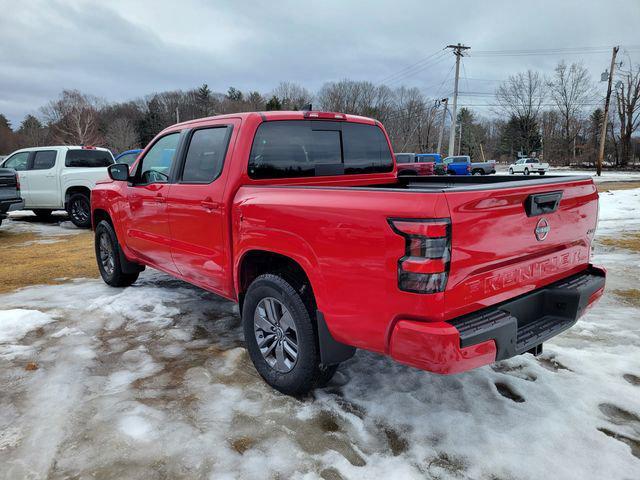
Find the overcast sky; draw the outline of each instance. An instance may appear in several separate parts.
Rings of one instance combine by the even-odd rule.
[[[513,73],[531,68],[551,73],[558,60],[583,61],[595,79],[609,64],[610,53],[603,48],[586,52],[583,47],[627,46],[633,61],[640,61],[640,0],[422,1],[418,0],[368,1],[220,1],[190,0],[170,1],[0,0],[0,109],[16,127],[27,112],[38,114],[38,109],[64,89],[78,89],[111,101],[131,99],[161,90],[193,88],[207,82],[213,91],[225,92],[229,86],[266,93],[283,80],[295,81],[314,91],[325,82],[346,78],[418,87],[433,96],[446,96],[452,89],[453,55],[437,53],[447,44],[461,42],[472,47],[463,63],[461,91],[492,92],[499,81]],[[575,48],[569,52],[514,56],[482,55],[481,51]],[[460,99],[463,104],[491,103],[491,98],[477,95]]]

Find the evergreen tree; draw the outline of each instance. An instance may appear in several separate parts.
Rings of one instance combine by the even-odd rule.
[[[227,94],[227,98],[232,101],[237,101],[239,102],[243,100],[243,95],[241,91],[233,87],[229,87]]]
[[[196,94],[196,100],[198,107],[199,113],[203,116],[208,116],[212,114],[211,107],[212,102],[211,95],[211,90],[205,82],[202,86],[197,89]]]
[[[266,110],[268,111],[277,110],[281,110],[282,108],[282,104],[278,98],[274,94],[266,104]]]

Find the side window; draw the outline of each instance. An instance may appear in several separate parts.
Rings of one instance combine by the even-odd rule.
[[[53,168],[55,164],[57,153],[56,151],[36,151],[34,157],[33,164],[30,170],[45,170]]]
[[[11,168],[17,171],[22,171],[27,170],[27,163],[29,155],[29,152],[21,152],[15,154],[5,161],[3,168]]]
[[[137,153],[130,153],[120,156],[118,159],[118,163],[124,163],[128,165],[128,166],[132,166],[139,154]]]
[[[534,159],[530,159],[526,161],[528,162],[526,163],[533,164],[538,162]]]
[[[182,176],[182,182],[187,183],[209,183],[219,176],[224,163],[224,159],[229,141],[231,128],[224,126],[197,130],[192,133],[185,159]]]
[[[168,183],[170,171],[174,159],[180,136],[180,132],[174,132],[167,135],[161,138],[154,144],[141,161],[138,171],[138,183],[148,184],[149,183]]]
[[[391,153],[385,136],[379,127],[365,124],[351,123],[345,123],[342,128],[344,147],[344,153],[345,173],[350,174],[359,174],[389,172],[393,167],[393,163]]]

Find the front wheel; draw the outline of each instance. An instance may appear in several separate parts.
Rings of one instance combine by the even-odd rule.
[[[90,201],[88,196],[83,193],[76,193],[70,196],[67,206],[67,212],[73,224],[80,228],[88,228],[91,226],[90,209]]]
[[[336,369],[336,365],[327,367],[321,366],[317,335],[310,314],[310,310],[294,287],[280,276],[265,273],[252,282],[246,293],[242,313],[242,318],[245,342],[251,359],[257,371],[270,386],[287,395],[302,395],[329,381]]]
[[[474,175],[478,176],[483,175],[483,171],[481,170],[474,170],[473,172],[473,176]]]
[[[512,175],[514,174],[514,172],[513,168],[509,168],[509,174]]]
[[[123,271],[120,259],[120,247],[114,230],[109,222],[103,220],[96,226],[94,243],[96,259],[101,276],[105,283],[114,287],[124,287],[129,286],[137,280],[139,273],[126,273]]]

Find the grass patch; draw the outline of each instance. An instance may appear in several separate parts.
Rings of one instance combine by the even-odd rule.
[[[600,193],[611,191],[620,190],[626,190],[631,189],[640,188],[640,181],[620,181],[616,182],[612,181],[605,181],[596,184],[597,188]]]
[[[636,232],[632,233],[625,233],[618,237],[607,237],[599,240],[603,245],[640,252],[640,232]]]
[[[97,278],[99,274],[96,263],[93,245],[93,233],[89,231],[71,235],[59,236],[40,236],[32,232],[14,233],[0,230],[0,244],[2,248],[2,260],[0,264],[0,293],[14,290],[23,287],[40,284],[56,284],[64,282],[60,278]],[[33,243],[35,242],[56,242],[54,243]]]
[[[627,303],[640,307],[640,289],[628,289],[626,290],[613,290],[612,293],[613,293]]]

